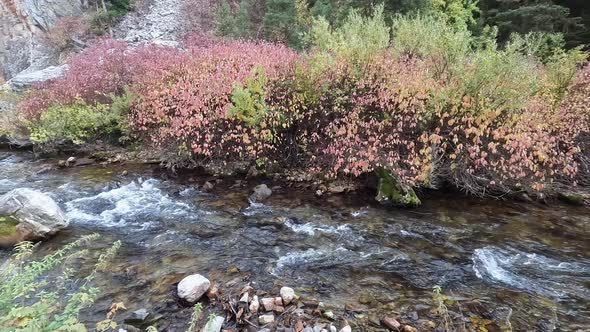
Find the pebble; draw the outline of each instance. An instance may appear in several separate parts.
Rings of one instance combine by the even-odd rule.
[[[381,321],[383,325],[384,325],[391,330],[396,331],[398,331],[401,326],[401,325],[396,319],[389,317],[383,317]]]
[[[275,316],[274,318],[274,314],[266,314],[264,315],[260,315],[258,319],[259,323],[259,324],[264,325],[274,322]]]
[[[202,189],[202,190],[206,192],[209,191],[213,190],[214,186],[214,184],[208,181],[207,181],[203,184]]]
[[[352,330],[350,326],[348,325],[344,326],[339,332],[352,332]]]
[[[257,313],[260,307],[260,302],[259,304],[258,296],[254,295],[249,307],[250,312],[255,313]]]
[[[246,294],[245,292],[241,298],[240,298],[239,302],[248,303],[249,301],[249,295],[246,291]]]
[[[275,299],[273,298],[262,298],[260,301],[264,310],[269,311],[270,311],[274,310],[275,304]]]

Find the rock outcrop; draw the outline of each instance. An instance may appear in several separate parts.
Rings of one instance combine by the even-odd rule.
[[[25,70],[29,73],[43,69],[52,64],[56,64],[56,55],[42,43],[44,34],[55,25],[58,20],[63,17],[76,17],[82,14],[87,4],[87,0],[0,0],[0,75],[3,80],[9,80]]]
[[[65,214],[53,199],[46,194],[32,189],[24,188],[18,188],[0,196],[0,216],[3,220],[2,227],[5,230],[0,238],[0,244],[5,246],[26,240],[36,240],[43,239],[58,232],[69,225],[69,221]]]
[[[7,82],[11,90],[15,92],[22,92],[31,87],[37,83],[44,82],[62,76],[69,66],[66,65],[59,66],[50,66],[44,69],[39,70],[35,71],[29,71],[27,70],[18,74]]]
[[[133,45],[150,42],[162,45],[174,47],[179,46],[176,40],[180,27],[180,22],[181,8],[183,1],[175,0],[159,0],[151,1],[147,6],[129,14],[120,22],[114,30],[115,38],[124,40]]]

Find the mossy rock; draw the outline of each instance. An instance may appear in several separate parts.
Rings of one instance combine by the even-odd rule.
[[[14,235],[17,231],[16,227],[19,223],[17,220],[9,216],[0,216],[0,237],[3,237],[10,236]]]
[[[559,198],[564,202],[568,204],[582,206],[580,205],[584,205],[585,201],[585,197],[583,195],[574,193],[560,193]]]
[[[421,202],[413,189],[400,181],[399,177],[390,171],[384,168],[379,168],[375,170],[375,172],[379,178],[378,191],[376,198],[376,200],[382,203],[388,203],[399,206],[410,207],[415,207],[421,205]]]

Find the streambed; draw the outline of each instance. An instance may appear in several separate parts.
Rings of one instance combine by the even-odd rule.
[[[590,331],[590,211],[583,207],[478,200],[457,196],[426,199],[422,207],[410,210],[381,207],[362,195],[336,195],[317,198],[311,192],[277,187],[272,197],[263,204],[250,204],[247,199],[250,189],[263,181],[255,179],[237,186],[232,179],[225,179],[210,192],[199,191],[195,186],[211,179],[197,176],[170,177],[146,165],[91,165],[39,173],[52,160],[36,160],[25,154],[0,152],[0,194],[19,187],[30,187],[47,193],[59,203],[72,221],[70,227],[42,245],[40,253],[47,252],[88,233],[99,233],[103,236],[91,246],[97,250],[109,247],[116,240],[123,241],[123,249],[112,264],[112,273],[97,280],[102,292],[96,306],[81,317],[88,326],[103,319],[111,303],[122,301],[129,310],[144,308],[161,316],[158,326],[181,331],[189,319],[191,309],[182,306],[174,296],[174,284],[187,274],[202,273],[224,285],[248,280],[258,288],[270,291],[281,285],[289,285],[305,297],[318,299],[341,316],[346,305],[368,312],[385,307],[402,315],[402,320],[420,328],[427,325],[428,315],[433,306],[432,287],[438,284],[447,295],[464,303],[465,314],[482,308],[489,312],[510,312],[510,323],[515,331]]]

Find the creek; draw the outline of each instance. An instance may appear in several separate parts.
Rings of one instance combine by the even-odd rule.
[[[281,285],[289,285],[305,297],[318,299],[342,316],[346,304],[365,310],[378,310],[386,304],[392,304],[403,320],[419,327],[433,306],[432,287],[438,284],[446,295],[462,303],[465,315],[480,308],[489,312],[511,312],[510,319],[514,331],[589,331],[590,325],[590,211],[584,207],[471,199],[456,194],[425,199],[423,206],[413,209],[384,208],[365,195],[356,194],[315,197],[311,191],[276,187],[271,198],[263,204],[247,202],[249,191],[264,180],[250,180],[235,187],[233,179],[223,179],[210,194],[194,188],[209,178],[194,176],[170,177],[148,165],[90,165],[37,173],[48,164],[55,164],[55,160],[36,160],[26,154],[0,152],[0,194],[19,187],[33,188],[47,193],[57,201],[71,219],[70,227],[41,245],[38,255],[49,252],[86,234],[95,232],[103,235],[90,249],[105,249],[118,239],[124,243],[122,249],[110,268],[112,272],[96,280],[102,292],[94,308],[84,313],[82,320],[89,325],[103,319],[111,303],[122,301],[130,311],[145,308],[161,316],[159,324],[175,331],[186,325],[192,309],[182,306],[175,297],[175,283],[188,274],[201,273],[223,285],[249,282],[269,292]],[[81,259],[79,272],[88,271],[95,261]],[[6,257],[10,252],[3,250],[0,255]]]

